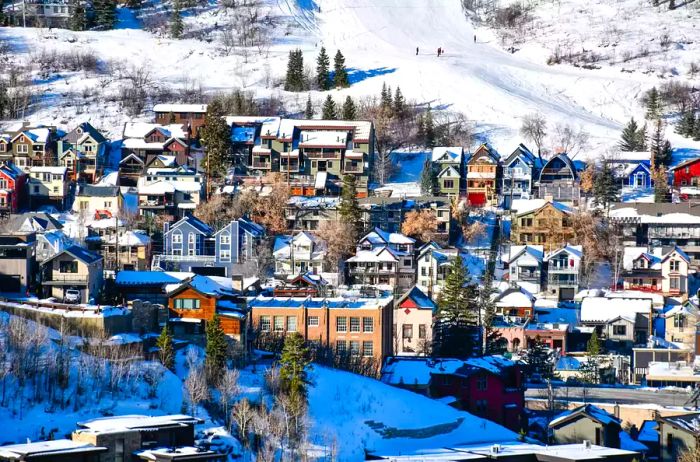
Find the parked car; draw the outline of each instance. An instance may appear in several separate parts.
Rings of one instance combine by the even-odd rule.
[[[80,290],[76,289],[68,289],[65,291],[64,298],[64,303],[68,303],[75,304],[80,302],[81,296]]]

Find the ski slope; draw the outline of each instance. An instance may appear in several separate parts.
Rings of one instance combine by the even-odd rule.
[[[492,33],[487,30],[475,30],[463,13],[459,0],[316,0],[315,23],[310,18],[308,0],[301,0],[295,5],[291,5],[292,0],[283,0],[284,5],[308,33],[317,33],[318,39],[331,53],[340,48],[351,66],[361,63],[363,73],[380,76],[359,81],[349,92],[359,95],[377,92],[384,80],[393,87],[400,85],[404,95],[435,107],[460,110],[477,123],[478,131],[500,150],[511,150],[520,140],[518,129],[523,115],[532,112],[542,112],[553,126],[558,122],[584,127],[591,134],[591,154],[600,153],[617,141],[621,125],[638,110],[636,100],[640,93],[655,84],[656,78],[647,76],[623,74],[615,70],[583,70],[568,66],[549,66],[529,61],[499,49]],[[436,57],[437,47],[442,47],[447,53],[442,57]],[[414,53],[417,46],[420,50],[419,56]]]

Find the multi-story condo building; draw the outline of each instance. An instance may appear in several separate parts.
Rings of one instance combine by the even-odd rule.
[[[177,124],[186,126],[191,128],[191,134],[196,135],[201,127],[204,125],[207,108],[207,104],[156,104],[153,108],[155,115],[155,123],[162,125],[166,125]]]
[[[59,28],[68,28],[70,24],[70,19],[74,14],[76,6],[80,4],[86,10],[86,14],[92,14],[92,3],[88,2],[75,2],[68,0],[27,0],[22,2],[16,1],[11,1],[4,5],[3,14],[8,18],[9,23],[15,26]]]
[[[626,247],[624,250],[622,278],[625,290],[639,290],[649,292],[661,293],[667,296],[688,296],[688,276],[690,259],[679,247],[657,247],[653,248],[641,247]]]
[[[0,135],[0,160],[10,160],[18,167],[28,173],[31,166],[54,166],[57,162],[56,148],[57,140],[63,136],[63,132],[59,131],[54,127],[37,126],[33,127],[24,121],[20,126],[15,127]]]
[[[300,333],[309,343],[332,349],[337,354],[357,357],[374,358],[378,367],[384,358],[392,354],[392,315],[393,301],[392,297],[376,298],[352,298],[270,297],[258,296],[249,302],[251,324],[256,335],[265,336],[271,335],[282,336],[295,332]]]
[[[153,270],[161,269],[198,272],[226,276],[231,276],[240,265],[253,259],[256,246],[264,235],[264,228],[244,218],[240,218],[231,222],[217,231],[193,216],[187,215],[171,225],[166,223],[164,227],[163,240],[164,249],[162,254],[153,255]]]
[[[621,203],[612,205],[610,213],[610,221],[619,227],[619,233],[622,237],[622,244],[629,247],[662,246],[678,246],[689,257],[691,266],[696,268],[700,267],[700,204],[692,203]]]
[[[493,206],[497,205],[498,196],[500,161],[500,156],[493,148],[486,144],[482,144],[472,155],[467,162],[467,197],[469,205],[478,206],[488,205]]]
[[[553,296],[561,300],[572,300],[579,289],[581,264],[583,257],[583,250],[581,246],[573,246],[568,244],[563,247],[547,254],[544,259],[546,263],[546,274],[545,278],[547,285],[547,294]]]
[[[415,281],[414,250],[415,240],[398,233],[389,233],[376,229],[363,237],[358,243],[355,255],[347,260],[348,273],[351,284],[360,285],[388,285],[398,293],[402,293],[413,285]]]
[[[561,246],[574,237],[573,226],[571,220],[571,209],[560,203],[537,199],[523,202],[517,204],[518,208],[511,220],[511,243],[518,245],[543,245],[546,251],[551,251]]]
[[[536,185],[538,190],[538,197],[541,199],[569,203],[577,205],[580,199],[580,184],[577,169],[572,160],[564,152],[553,157],[546,162],[541,171]]]
[[[105,167],[105,158],[108,154],[109,142],[97,129],[87,122],[83,122],[60,138],[57,142],[57,149],[59,165],[66,167],[70,179],[75,180],[81,179],[91,183],[98,177],[102,175]]]
[[[540,159],[535,155],[524,145],[520,144],[503,163],[501,186],[502,201],[504,208],[509,209],[513,200],[522,199],[530,199],[534,180],[539,177],[539,172],[542,166]]]

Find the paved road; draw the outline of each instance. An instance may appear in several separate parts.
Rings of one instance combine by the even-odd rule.
[[[594,402],[628,404],[645,404],[649,403],[666,406],[685,406],[687,401],[690,396],[687,391],[675,390],[661,390],[657,391],[645,389],[615,388],[603,388],[559,387],[554,389],[556,399],[565,401]],[[529,388],[525,394],[526,398],[537,399],[535,398],[546,399],[547,395],[547,388]]]

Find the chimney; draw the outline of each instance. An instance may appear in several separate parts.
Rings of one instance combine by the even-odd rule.
[[[233,275],[232,276],[232,288],[242,293],[243,291],[243,275],[239,274],[235,274]]]
[[[619,419],[620,417],[620,407],[618,402],[615,402],[615,405],[613,409],[613,413],[615,417],[615,418]]]

